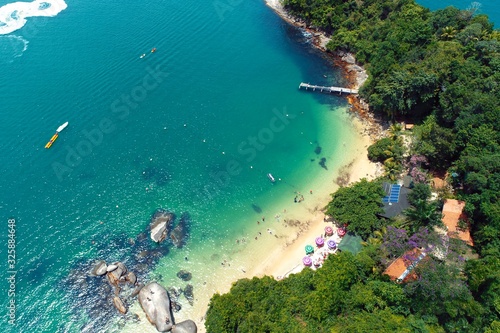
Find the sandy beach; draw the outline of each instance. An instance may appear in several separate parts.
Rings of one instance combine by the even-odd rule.
[[[188,319],[194,320],[198,326],[198,332],[207,332],[204,326],[205,316],[210,299],[214,293],[224,294],[229,291],[233,283],[242,278],[269,276],[280,279],[307,268],[302,263],[306,244],[314,245],[315,238],[324,234],[326,226],[336,227],[330,222],[325,222],[324,208],[331,199],[331,193],[335,192],[340,185],[345,186],[366,178],[370,181],[380,175],[381,167],[367,159],[367,147],[380,137],[382,129],[374,120],[360,112],[355,99],[349,99],[351,106],[349,114],[349,126],[353,126],[358,136],[353,142],[345,143],[340,166],[316,179],[311,179],[308,189],[302,189],[302,193],[290,191],[290,199],[279,203],[271,209],[274,213],[268,214],[252,226],[250,235],[243,235],[239,239],[228,240],[226,244],[219,244],[222,256],[218,257],[220,267],[190,267],[193,274],[193,285],[203,285],[202,289],[195,289],[195,302],[190,306],[185,300],[181,300],[182,310],[174,315],[177,322]],[[352,87],[356,88],[366,80],[366,73],[357,66],[353,72],[348,66],[356,65],[350,54],[340,59]],[[137,301],[131,308],[130,312],[137,314],[140,319],[141,330],[145,333],[157,331],[148,322]],[[266,0],[267,4],[289,23],[297,25],[286,13],[278,0]],[[137,330],[136,325],[126,325],[120,332],[133,332]],[[293,196],[305,198],[299,203],[294,203]],[[207,250],[206,263],[214,260]]]

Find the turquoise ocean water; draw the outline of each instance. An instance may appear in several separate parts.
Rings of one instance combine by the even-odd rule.
[[[99,302],[109,302],[107,298],[88,298],[87,290],[96,288],[95,281],[84,276],[92,259],[123,260],[130,266],[138,263],[130,259],[140,251],[153,249],[167,258],[177,255],[182,260],[198,261],[196,244],[216,244],[241,232],[242,217],[260,218],[277,201],[306,186],[307,182],[326,170],[317,163],[320,157],[327,157],[327,167],[335,167],[331,157],[340,154],[340,142],[349,141],[353,130],[342,125],[346,103],[344,99],[300,92],[297,87],[300,81],[344,84],[329,62],[312,49],[299,31],[286,25],[260,0],[235,2],[126,1],[119,3],[107,0],[96,2],[67,1],[67,8],[53,17],[30,17],[22,29],[0,36],[0,117],[2,181],[0,185],[0,206],[2,213],[2,277],[7,277],[8,218],[16,219],[15,297],[7,297],[9,284],[2,278],[1,315],[8,314],[7,301],[16,300],[16,327],[2,319],[0,327],[15,332],[57,332],[102,331],[111,316]],[[190,236],[186,247],[180,250],[154,248],[150,242],[131,246],[131,241],[146,228],[153,212],[160,206],[189,221]],[[49,150],[43,148],[59,125],[68,120],[69,124]],[[282,180],[273,185],[267,177],[267,172]],[[179,270],[173,262],[173,276]],[[320,145],[321,155],[313,152]]]
[[[93,259],[123,260],[130,265],[144,265],[135,254],[146,249],[162,255],[160,269],[177,272],[179,264],[166,258],[201,260],[196,244],[214,244],[240,235],[247,216],[253,220],[270,212],[272,205],[298,190],[306,191],[308,182],[327,171],[317,163],[323,157],[330,170],[340,167],[335,161],[345,154],[341,142],[350,142],[354,129],[346,125],[345,99],[306,93],[297,90],[300,81],[341,85],[345,83],[328,61],[312,49],[301,32],[286,25],[261,0],[200,2],[188,1],[115,1],[81,2],[37,1],[25,25],[14,31],[0,35],[0,113],[1,165],[0,200],[2,235],[0,248],[2,329],[8,332],[101,332],[115,315],[104,297],[91,297],[87,291],[100,287],[84,275]],[[138,242],[136,237],[145,230],[152,214],[159,207],[170,210],[188,222],[190,232],[186,247],[181,249]],[[22,13],[8,2],[0,1],[0,7],[9,4],[8,10],[0,10],[0,20],[21,19]],[[43,149],[57,127],[66,121],[70,123],[50,149]],[[8,234],[15,230],[15,262],[8,262]],[[8,323],[9,303],[16,301],[16,326]],[[482,12],[498,14],[497,4],[483,2]],[[56,16],[36,16],[44,11],[55,9],[63,8]],[[272,185],[265,174],[270,172],[281,180]],[[11,281],[15,281],[15,296],[9,293]],[[146,263],[153,270],[158,261]],[[7,31],[6,24],[0,24],[0,31]],[[154,274],[145,269],[143,275]]]

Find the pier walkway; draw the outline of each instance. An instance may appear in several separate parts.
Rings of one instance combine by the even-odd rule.
[[[314,91],[318,90],[321,92],[330,93],[334,92],[338,92],[340,94],[344,93],[349,94],[357,94],[358,90],[357,89],[353,89],[338,87],[331,86],[331,87],[322,86],[312,85],[305,83],[300,83],[299,88],[299,89],[303,88],[307,89],[305,90],[311,89]]]

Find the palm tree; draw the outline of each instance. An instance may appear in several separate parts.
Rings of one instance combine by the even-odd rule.
[[[429,202],[426,200],[419,200],[413,204],[415,205],[404,212],[406,216],[411,223],[410,227],[414,233],[421,227],[425,227],[426,226],[430,227],[442,225],[442,214],[438,207],[438,202]]]
[[[386,227],[383,227],[379,230],[377,230],[373,232],[373,236],[370,236],[367,240],[366,242],[365,242],[360,243],[364,246],[374,245],[378,245],[382,244],[384,237],[387,231]]]
[[[457,31],[453,27],[449,26],[442,28],[442,32],[440,37],[445,40],[451,40],[454,38],[455,38]]]
[[[395,180],[397,179],[402,170],[402,166],[395,158],[391,157],[390,158],[384,161],[385,176],[394,181]]]

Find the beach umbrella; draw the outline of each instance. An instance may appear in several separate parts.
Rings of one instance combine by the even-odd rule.
[[[312,260],[309,256],[305,256],[303,259],[303,264],[306,266],[311,266],[312,264]]]
[[[333,240],[328,240],[327,243],[328,248],[331,249],[335,249],[336,247],[337,246],[335,241]]]
[[[331,226],[326,226],[325,228],[325,232],[327,236],[332,236],[333,234],[333,230]]]
[[[307,255],[308,254],[313,253],[314,251],[314,250],[313,246],[309,245],[306,245],[305,250]]]
[[[346,233],[346,229],[344,228],[341,228],[337,229],[337,234],[341,237],[343,237]]]
[[[322,247],[324,244],[324,239],[321,237],[317,237],[315,241],[317,246],[320,247]]]

